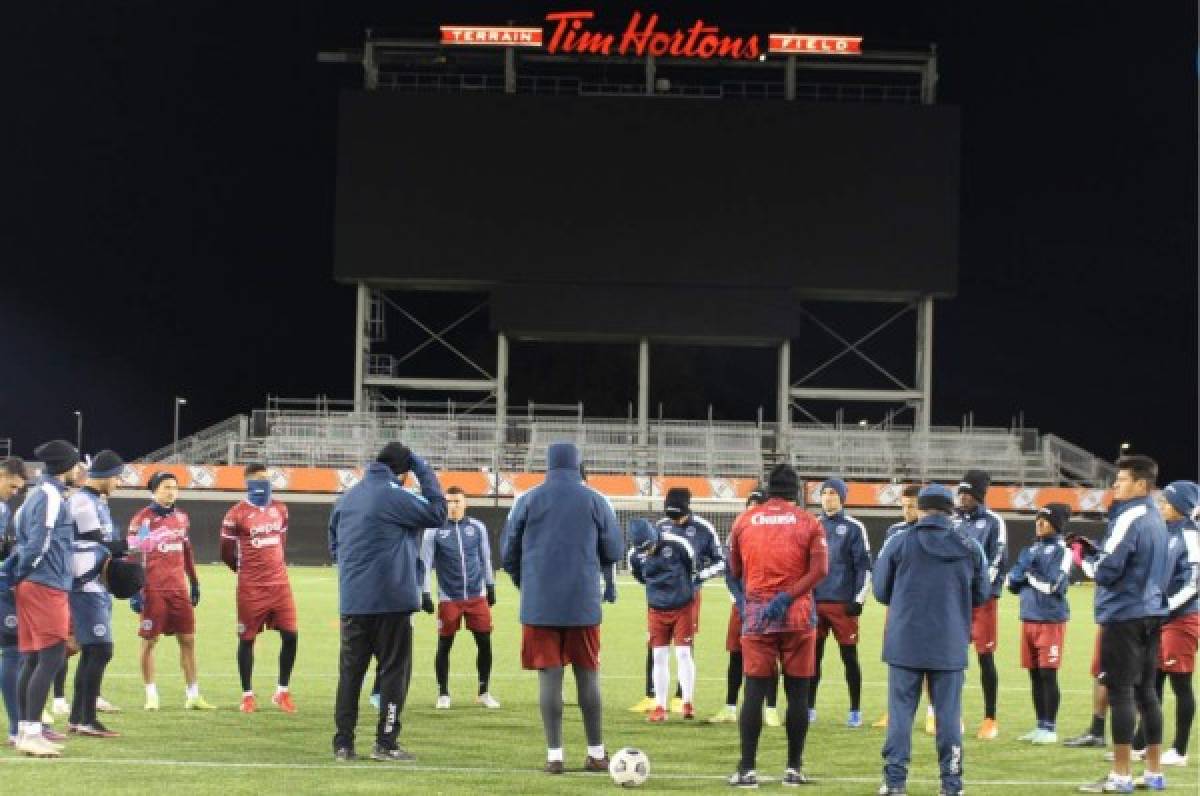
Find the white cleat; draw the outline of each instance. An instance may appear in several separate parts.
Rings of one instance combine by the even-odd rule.
[[[101,696],[97,696],[96,708],[98,712],[107,713],[118,713],[122,712],[120,708],[109,702]]]
[[[1170,748],[1161,754],[1161,764],[1165,766],[1187,767],[1187,755],[1180,755],[1174,748]]]
[[[476,697],[476,703],[488,709],[497,709],[501,707],[501,704],[489,693],[485,693]]]
[[[45,758],[60,757],[62,753],[61,747],[47,741],[39,735],[26,735],[18,738],[15,750],[30,757]]]
[[[442,710],[448,710],[451,706],[451,701],[449,695],[439,695],[435,704],[435,709]]]

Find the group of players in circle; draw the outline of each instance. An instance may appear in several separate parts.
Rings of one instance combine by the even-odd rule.
[[[739,723],[742,753],[730,785],[757,787],[756,756],[762,725],[787,727],[788,749],[783,785],[809,784],[802,760],[808,728],[814,720],[824,647],[831,633],[838,646],[850,699],[847,727],[862,727],[859,620],[868,592],[888,607],[882,657],[889,667],[888,711],[874,726],[887,729],[881,796],[906,794],[912,723],[922,690],[931,699],[924,727],[937,739],[942,794],[962,793],[961,692],[968,644],[975,647],[985,702],[978,740],[997,740],[997,602],[1005,588],[1019,596],[1021,664],[1029,671],[1037,727],[1018,739],[1037,745],[1057,743],[1058,681],[1069,611],[1066,597],[1074,562],[1096,583],[1095,712],[1092,726],[1065,746],[1105,747],[1105,713],[1112,708],[1113,769],[1084,793],[1165,788],[1164,766],[1187,766],[1187,743],[1195,708],[1191,679],[1200,631],[1200,539],[1196,523],[1200,486],[1176,481],[1155,494],[1156,465],[1144,456],[1120,459],[1107,532],[1099,543],[1070,532],[1070,508],[1050,503],[1036,512],[1036,539],[1010,563],[1005,522],[986,506],[989,475],[972,469],[953,492],[937,484],[904,487],[901,514],[873,559],[865,526],[845,511],[847,484],[833,477],[822,484],[817,516],[803,510],[798,476],[786,464],[774,469],[722,543],[712,524],[692,511],[686,489],[668,491],[662,520],[630,523],[627,552],[610,504],[588,487],[574,445],[551,445],[546,483],[515,501],[501,537],[501,560],[521,593],[522,665],[538,671],[548,773],[562,773],[562,669],[573,666],[588,739],[586,770],[606,770],[598,689],[600,601],[616,601],[613,564],[621,557],[647,592],[646,697],[632,708],[653,723],[695,718],[695,643],[704,582],[722,575],[733,598],[725,640],[729,658],[725,704],[709,721]],[[166,471],[149,478],[152,503],[135,514],[124,537],[115,532],[107,504],[125,465],[107,450],[85,463],[71,444],[56,439],[35,451],[45,470],[9,523],[6,501],[31,480],[19,458],[0,464],[0,525],[5,541],[0,572],[0,683],[9,720],[9,744],[31,757],[59,757],[65,737],[54,733],[45,705],[71,654],[80,653],[72,702],[53,705],[69,714],[67,732],[96,737],[116,737],[96,716],[107,707],[99,689],[112,651],[112,597],[127,598],[138,615],[146,710],[159,710],[153,653],[160,634],[177,636],[189,710],[212,710],[198,689],[194,609],[201,599],[186,514],[175,506],[179,483]],[[501,707],[489,691],[494,574],[487,527],[466,515],[467,496],[453,487],[444,496],[427,464],[394,442],[334,507],[329,546],[339,569],[341,643],[334,757],[352,760],[358,694],[371,659],[379,662],[372,702],[381,712],[374,759],[413,760],[396,741],[411,672],[411,613],[438,613],[437,709],[449,708],[449,653],[462,622],[476,639],[480,706]],[[287,507],[273,499],[265,465],[245,469],[247,496],[224,516],[220,556],[237,574],[237,656],[244,713],[258,710],[252,682],[254,638],[265,628],[279,631],[282,642],[274,706],[295,712],[289,688],[299,631],[284,557]],[[1163,752],[1161,694],[1168,679],[1176,695],[1176,740]],[[571,526],[590,554],[571,557],[571,540],[541,533]],[[789,709],[781,722],[775,704],[781,672]],[[604,578],[602,591],[576,575],[579,564]],[[379,541],[380,522],[412,531]],[[671,646],[675,648],[678,689],[669,699]],[[400,574],[390,590],[374,567]],[[1145,773],[1134,779],[1130,761],[1145,757]],[[420,490],[396,489],[411,471]],[[586,523],[564,519],[582,507]]]

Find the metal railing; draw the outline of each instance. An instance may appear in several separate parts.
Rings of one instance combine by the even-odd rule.
[[[1116,474],[1116,466],[1055,435],[1049,434],[1042,437],[1042,450],[1047,466],[1067,478],[1080,484],[1099,488],[1109,486]]]
[[[137,461],[147,463],[165,463],[173,461],[195,463],[202,463],[228,460],[232,446],[247,436],[247,417],[243,415],[236,415],[179,440],[177,444],[170,444],[142,456]]]

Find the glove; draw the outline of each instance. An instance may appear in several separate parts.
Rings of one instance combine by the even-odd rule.
[[[135,613],[139,614],[143,611],[144,605],[144,600],[143,593],[140,591],[129,598],[129,605],[131,610]]]
[[[735,606],[740,620],[745,621],[745,599],[743,594],[739,594],[735,596]]]
[[[200,589],[198,581],[192,581],[190,585],[190,593],[191,603],[193,607],[197,606],[200,601]]]
[[[1068,538],[1068,543],[1074,546],[1079,545],[1082,556],[1092,555],[1098,552],[1099,548],[1093,540],[1085,536],[1080,535],[1076,535]]]
[[[1008,583],[1008,589],[1012,594],[1017,595],[1021,593],[1023,585],[1023,580],[1016,580],[1010,579]]]
[[[617,594],[615,581],[606,578],[603,595],[603,601],[610,603],[615,603],[617,599]]]
[[[859,617],[863,612],[864,605],[856,601],[851,601],[845,604],[845,611],[847,616],[854,617]]]
[[[108,550],[113,558],[118,558],[124,557],[129,550],[128,542],[124,539],[115,539],[115,540],[101,543]]]
[[[486,584],[486,598],[488,606],[494,606],[496,602],[496,593],[494,584]]]
[[[138,531],[137,538],[139,542],[144,541],[150,534],[150,530],[149,521],[147,520],[141,523]]]
[[[694,589],[699,589],[704,585],[705,580],[698,575],[693,578],[692,583]]]
[[[423,592],[421,599],[421,607],[422,611],[428,614],[433,614],[435,609],[430,592]]]
[[[793,600],[792,596],[786,592],[780,592],[772,598],[763,612],[763,617],[769,621],[781,621],[785,616]]]

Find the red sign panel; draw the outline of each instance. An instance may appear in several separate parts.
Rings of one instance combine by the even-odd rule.
[[[775,54],[844,55],[862,55],[862,36],[840,36],[813,34],[772,33],[769,37],[768,52]]]
[[[539,28],[523,28],[504,26],[457,26],[445,25],[440,27],[442,44],[459,45],[533,47],[542,47],[543,31]]]

